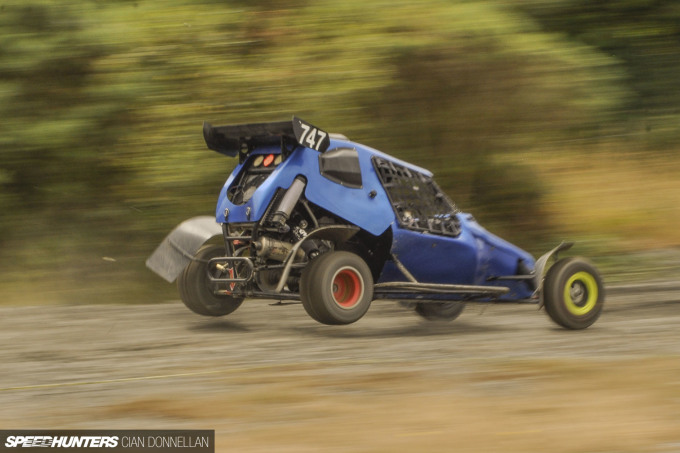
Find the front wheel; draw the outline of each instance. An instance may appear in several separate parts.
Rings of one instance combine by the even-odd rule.
[[[184,304],[195,313],[206,316],[222,316],[232,313],[242,304],[243,299],[234,297],[230,294],[216,294],[217,284],[210,281],[208,273],[208,263],[210,259],[225,256],[224,247],[212,244],[202,246],[184,271],[179,277],[177,283],[180,296]],[[223,275],[214,275],[215,278]],[[220,272],[216,270],[212,272]]]
[[[373,281],[371,272],[365,261],[355,254],[343,251],[335,251],[324,254],[310,262],[303,271],[300,284],[300,295],[303,306],[309,315],[314,319],[324,324],[335,325],[350,324],[360,319],[368,310],[373,297]]]
[[[554,322],[563,327],[576,330],[586,328],[593,324],[599,317],[602,311],[605,297],[601,276],[593,264],[583,258],[574,257],[563,259],[554,264],[549,270],[545,278],[543,291],[544,305],[549,316]]]

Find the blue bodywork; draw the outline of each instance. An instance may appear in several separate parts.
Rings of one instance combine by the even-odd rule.
[[[236,167],[222,189],[217,203],[216,218],[218,223],[225,222],[224,211],[229,208],[229,221],[236,223],[257,221],[261,219],[277,190],[281,188],[286,189],[291,185],[296,176],[303,175],[307,180],[305,195],[306,199],[376,236],[384,232],[394,221],[394,214],[388,198],[373,168],[371,158],[376,155],[396,161],[415,170],[431,175],[425,170],[413,165],[395,159],[380,152],[349,141],[331,140],[330,149],[343,148],[354,148],[358,153],[363,184],[361,189],[347,187],[334,182],[321,175],[318,157],[319,153],[311,149],[299,147],[273,171],[271,175],[258,188],[249,201],[242,205],[235,205],[228,200],[227,191],[242,170],[245,162]],[[257,149],[249,156],[275,154],[281,153],[280,147],[271,146]],[[372,190],[378,194],[373,199],[370,195]],[[250,207],[250,216],[246,215]]]
[[[357,150],[361,175],[361,188],[354,188],[343,185],[322,175],[318,151],[298,145],[257,188],[244,204],[232,204],[227,195],[228,191],[253,159],[259,156],[280,155],[282,147],[278,145],[267,145],[256,147],[237,165],[221,190],[216,209],[217,223],[245,223],[261,221],[278,190],[289,188],[298,175],[303,175],[307,182],[304,192],[305,199],[376,237],[391,229],[391,242],[390,256],[396,258],[419,282],[469,285],[504,286],[511,290],[500,299],[513,300],[531,298],[534,289],[525,281],[496,280],[497,277],[518,275],[523,270],[532,272],[536,263],[531,255],[485,230],[469,214],[454,213],[461,231],[456,235],[442,235],[408,229],[401,226],[389,197],[373,164],[375,158],[384,159],[431,178],[431,172],[360,144],[340,139],[330,139],[329,151],[340,148]],[[407,281],[405,276],[393,259],[386,259],[378,282]]]
[[[429,171],[321,129],[293,115],[293,120],[218,126],[203,124],[203,135],[208,148],[239,161],[219,194],[215,216],[198,216],[183,221],[167,235],[145,264],[168,282],[176,281],[181,299],[190,310],[203,316],[223,316],[234,311],[247,299],[299,301],[309,316],[322,324],[345,325],[362,318],[374,300],[398,301],[426,320],[454,320],[468,303],[529,303],[543,307],[556,324],[569,329],[585,329],[599,317],[605,297],[602,280],[593,264],[581,257],[558,258],[558,254],[574,245],[563,242],[534,261],[530,254],[485,230],[470,214],[461,212],[440,188]]]

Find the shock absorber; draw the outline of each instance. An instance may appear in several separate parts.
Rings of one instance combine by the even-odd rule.
[[[304,190],[306,185],[306,179],[302,176],[298,175],[294,180],[279,203],[271,219],[271,223],[280,229],[284,229],[289,218],[293,210]]]

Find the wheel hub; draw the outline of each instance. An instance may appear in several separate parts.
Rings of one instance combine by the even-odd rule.
[[[597,283],[594,277],[587,272],[582,271],[574,274],[568,279],[564,288],[564,299],[566,308],[572,315],[579,316],[587,315],[596,305],[599,293]]]
[[[570,289],[570,295],[573,302],[578,306],[582,306],[586,300],[586,296],[587,292],[585,287],[582,282],[578,281],[573,283]]]
[[[333,278],[332,285],[332,292],[333,298],[336,304],[345,309],[350,309],[357,305],[363,296],[364,289],[363,286],[363,281],[359,273],[354,268],[343,268],[337,271]]]

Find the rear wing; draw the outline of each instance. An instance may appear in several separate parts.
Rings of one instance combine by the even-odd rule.
[[[330,144],[330,134],[294,116],[291,121],[217,126],[204,122],[203,127],[203,135],[208,148],[230,157],[242,156],[247,154],[252,149],[258,146],[279,144],[283,151],[292,152],[298,144],[321,152],[326,152]]]

